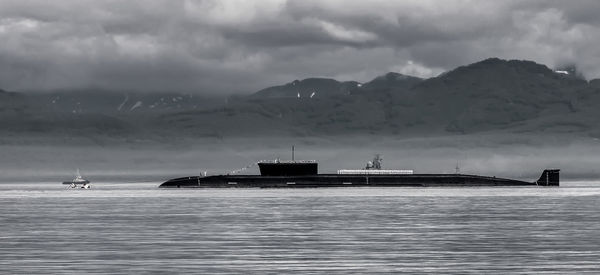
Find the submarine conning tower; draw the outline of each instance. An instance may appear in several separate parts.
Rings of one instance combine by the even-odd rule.
[[[259,169],[262,176],[294,176],[317,175],[318,173],[318,163],[314,160],[284,161],[276,160],[271,161],[264,161],[258,162]]]

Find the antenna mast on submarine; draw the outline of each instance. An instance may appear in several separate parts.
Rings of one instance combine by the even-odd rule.
[[[292,149],[292,161],[296,160],[295,159],[295,155],[294,157],[295,149],[293,144]]]

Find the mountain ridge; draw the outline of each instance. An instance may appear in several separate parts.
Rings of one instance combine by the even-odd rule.
[[[580,136],[597,136],[600,117],[595,107],[600,103],[600,80],[587,81],[581,78],[553,70],[544,65],[530,61],[489,58],[482,61],[459,67],[434,77],[426,79],[390,72],[363,83],[355,81],[339,81],[328,78],[308,78],[265,88],[251,94],[224,98],[187,94],[164,93],[160,94],[89,92],[85,93],[63,92],[40,94],[26,94],[0,91],[0,114],[2,131],[17,135],[42,135],[46,133],[76,135],[79,128],[85,128],[98,135],[121,136],[141,136],[161,139],[176,136],[224,138],[229,136],[264,135],[314,136],[365,134],[401,136],[412,135],[466,134],[492,131],[541,134],[564,133]]]

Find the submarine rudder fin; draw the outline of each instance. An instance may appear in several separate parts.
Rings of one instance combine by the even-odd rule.
[[[560,180],[560,169],[545,169],[540,177],[535,183],[536,185],[541,186],[559,186]]]

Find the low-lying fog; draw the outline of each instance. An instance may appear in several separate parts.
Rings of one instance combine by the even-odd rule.
[[[419,138],[366,137],[288,138],[258,138],[208,139],[178,144],[141,144],[131,143],[69,146],[63,145],[0,145],[0,182],[41,181],[55,181],[70,180],[79,167],[83,176],[94,182],[105,181],[125,182],[148,181],[160,182],[173,177],[195,175],[205,171],[209,174],[222,174],[245,167],[260,160],[279,158],[283,160],[291,159],[291,146],[295,145],[296,160],[307,159],[319,161],[319,173],[335,173],[337,169],[361,169],[377,153],[382,154],[384,169],[412,169],[417,173],[454,173],[458,163],[461,173],[486,175],[528,180],[537,179],[544,168],[561,168],[561,180],[597,179],[600,175],[600,141],[595,139],[543,138],[517,135],[511,136],[477,135]],[[241,173],[252,174],[258,173],[257,167],[253,166]]]

